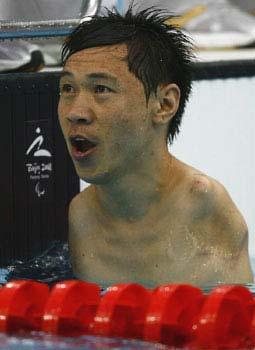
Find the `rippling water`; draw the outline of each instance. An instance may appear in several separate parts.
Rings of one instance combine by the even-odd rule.
[[[62,350],[78,350],[111,349],[132,350],[136,349],[159,350],[166,350],[170,348],[161,344],[129,339],[131,340],[116,338],[112,338],[93,336],[84,336],[69,338],[51,335],[43,333],[34,333],[36,332],[24,335],[12,335],[0,334],[0,350]]]
[[[70,279],[75,279],[72,270],[69,257],[68,244],[62,242],[56,241],[51,244],[49,248],[40,255],[26,262],[22,261],[16,261],[11,265],[1,271],[0,272],[0,283],[6,282],[6,280],[17,279],[32,279],[49,284],[50,285],[59,281]]]
[[[136,349],[159,350],[165,350],[168,348],[166,346],[159,344],[155,344],[141,341],[120,339],[108,338],[92,336],[85,336],[73,338],[68,338],[53,336],[45,334],[39,333],[33,333],[29,335],[17,336],[7,336],[3,334],[0,334],[0,349],[13,350],[31,350],[29,349],[38,350],[46,350],[50,349],[55,350],[65,349],[72,350],[81,349],[85,350],[104,349],[127,349]]]

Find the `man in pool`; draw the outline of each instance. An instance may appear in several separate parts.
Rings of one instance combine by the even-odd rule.
[[[91,185],[72,200],[69,211],[69,239],[71,258],[74,273],[78,278],[105,284],[120,282],[139,282],[151,286],[166,283],[190,283],[196,285],[210,284],[220,281],[226,283],[244,283],[253,281],[248,254],[248,231],[244,219],[223,186],[215,180],[174,157],[168,150],[168,142],[172,143],[179,130],[183,113],[191,88],[192,64],[192,48],[186,36],[174,27],[164,24],[168,17],[158,10],[150,9],[134,14],[131,7],[124,16],[109,11],[105,16],[96,16],[90,21],[82,23],[66,40],[63,51],[64,68],[60,82],[59,121],[78,176]]]

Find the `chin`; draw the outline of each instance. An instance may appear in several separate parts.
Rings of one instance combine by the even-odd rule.
[[[99,185],[105,185],[109,184],[112,180],[112,179],[111,175],[107,172],[98,173],[94,174],[84,174],[84,172],[80,171],[79,173],[77,170],[77,175],[84,181],[90,184]]]

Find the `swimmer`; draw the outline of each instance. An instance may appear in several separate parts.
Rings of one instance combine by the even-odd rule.
[[[109,12],[82,23],[67,39],[63,48],[63,70],[60,82],[59,121],[78,176],[91,185],[72,199],[69,210],[69,241],[72,265],[75,275],[80,279],[108,284],[124,282],[137,282],[152,286],[167,283],[189,283],[199,286],[218,282],[231,283],[241,283],[252,282],[252,274],[248,254],[248,232],[246,223],[224,187],[214,179],[177,159],[168,150],[179,131],[182,117],[191,89],[193,53],[188,39],[180,30],[164,23],[169,16],[153,8],[134,14],[131,6],[125,15]]]

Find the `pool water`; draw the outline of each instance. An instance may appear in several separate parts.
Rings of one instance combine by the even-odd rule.
[[[55,350],[66,349],[70,350],[77,349],[81,350],[108,349],[136,349],[159,350],[165,350],[168,348],[166,346],[159,344],[154,344],[146,342],[141,341],[120,339],[106,338],[93,336],[85,336],[73,338],[67,338],[39,333],[32,333],[34,334],[19,336],[8,336],[0,333],[0,349],[13,350],[27,350],[31,349],[42,350],[50,349]]]
[[[72,268],[70,263],[68,245],[69,244],[58,241],[53,241],[49,248],[40,255],[35,257],[28,261],[15,261],[4,269],[0,269],[0,283],[6,283],[7,280],[16,279],[33,279],[50,285],[63,280],[76,279],[72,272]]]

